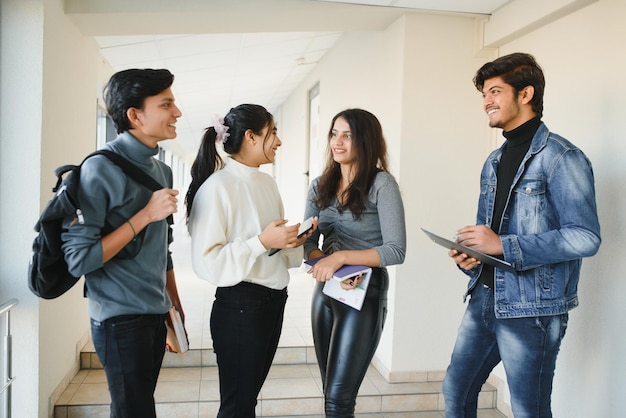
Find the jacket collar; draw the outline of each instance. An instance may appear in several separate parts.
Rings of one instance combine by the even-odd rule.
[[[550,133],[547,126],[542,121],[533,138],[527,155],[525,159],[526,161],[529,157],[538,153],[547,145],[548,138]],[[495,159],[499,160],[502,154],[503,147],[506,143],[506,140],[497,150],[494,155]]]

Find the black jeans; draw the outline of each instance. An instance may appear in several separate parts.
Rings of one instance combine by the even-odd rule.
[[[155,418],[154,392],[165,352],[166,329],[164,324],[165,314],[154,315],[126,315],[114,317],[101,322],[91,319],[92,338],[96,352],[104,368],[111,397],[111,408],[110,417],[115,418]]]
[[[246,282],[242,282],[234,286],[217,288],[216,295],[211,314],[210,327],[219,371],[220,401],[219,418],[241,418],[254,417],[257,397],[266,378],[275,355],[281,333],[288,290],[275,290],[259,285]]]
[[[388,275],[386,269],[374,268],[363,305],[360,311],[329,297],[322,293],[323,283],[317,283],[313,296],[311,316],[315,349],[324,388],[325,408],[326,417],[353,417],[358,391],[380,340],[387,311]]]

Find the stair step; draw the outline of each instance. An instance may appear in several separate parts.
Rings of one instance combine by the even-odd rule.
[[[180,355],[166,352],[162,366],[163,368],[182,367],[198,367],[217,366],[215,355],[212,349],[190,349],[186,354]],[[276,353],[273,363],[275,365],[312,364],[317,364],[315,354],[314,348],[305,346],[291,347],[279,346]],[[81,352],[80,359],[80,370],[102,369],[102,366],[94,350],[88,346]]]
[[[195,418],[216,416],[219,405],[218,373],[212,349],[196,349],[189,351],[186,355],[166,354],[155,394],[157,413],[158,417]],[[258,417],[323,416],[323,400],[320,377],[312,347],[279,347],[274,364],[260,394],[256,413]],[[366,417],[393,417],[396,413],[404,417],[443,418],[444,405],[439,374],[434,374],[431,382],[388,383],[374,367],[370,367],[359,392],[356,411]],[[60,398],[55,407],[55,418],[108,418],[110,401],[105,375],[94,351],[86,351],[80,354],[82,368]],[[496,389],[486,383],[479,398],[480,418],[504,417],[495,410],[496,400]]]

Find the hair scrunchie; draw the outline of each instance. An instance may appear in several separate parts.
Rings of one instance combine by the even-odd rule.
[[[222,144],[226,143],[230,134],[228,133],[229,127],[224,124],[224,119],[214,114],[212,120],[209,126],[214,128],[216,132],[216,142],[221,142]]]

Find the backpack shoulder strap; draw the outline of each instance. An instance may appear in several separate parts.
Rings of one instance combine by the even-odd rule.
[[[98,150],[88,156],[87,158],[96,155],[103,155],[123,170],[125,174],[152,191],[162,190],[163,186],[142,170],[122,156],[114,152],[107,150]]]
[[[125,174],[153,192],[164,188],[162,185],[134,164],[115,152],[102,149],[94,152],[87,156],[83,162],[90,157],[97,155],[103,155],[123,170]],[[167,219],[168,224],[172,225],[174,223],[172,214]]]

